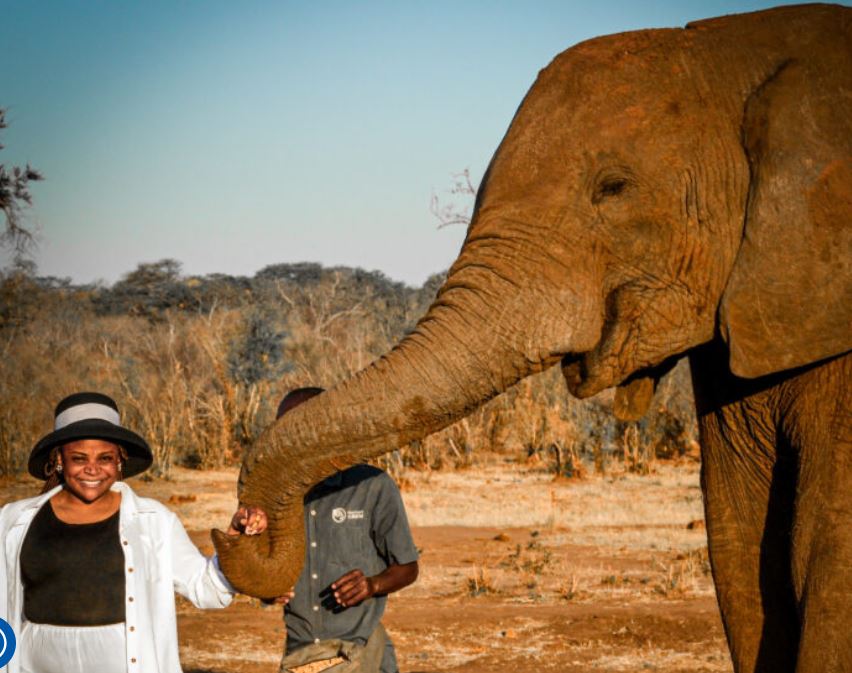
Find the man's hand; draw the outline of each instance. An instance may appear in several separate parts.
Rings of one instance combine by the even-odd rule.
[[[268,527],[268,519],[266,514],[262,509],[252,506],[246,507],[241,505],[232,518],[227,534],[233,536],[241,534],[254,535],[262,533]]]
[[[372,577],[368,577],[359,569],[351,570],[330,585],[337,603],[343,607],[350,607],[376,595],[386,595],[401,589],[415,581],[419,572],[419,566],[417,560],[406,564],[393,564],[389,566],[382,572]]]
[[[340,606],[345,607],[350,607],[356,605],[373,596],[376,592],[376,585],[372,578],[365,576],[363,572],[359,569],[355,569],[347,573],[331,584],[331,588],[335,599]]]

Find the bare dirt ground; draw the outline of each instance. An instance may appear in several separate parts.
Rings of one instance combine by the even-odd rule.
[[[559,482],[537,467],[499,463],[458,472],[407,473],[400,483],[421,557],[421,575],[417,583],[391,597],[384,622],[395,643],[402,672],[488,673],[505,669],[516,673],[596,671],[728,672],[732,670],[709,575],[697,463],[686,462],[679,465],[657,464],[652,475],[618,474]],[[245,597],[240,597],[225,611],[201,611],[178,599],[181,656],[186,673],[276,673],[284,635],[281,611]],[[197,472],[177,469],[171,481],[132,481],[139,493],[160,499],[178,513],[198,546],[210,553],[209,527],[224,527],[235,507],[236,470]],[[7,484],[0,492],[2,502],[33,494],[36,484],[29,480]]]

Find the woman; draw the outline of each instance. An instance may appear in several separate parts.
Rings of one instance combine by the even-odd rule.
[[[140,497],[120,479],[141,473],[150,466],[153,457],[145,439],[121,426],[117,405],[110,397],[97,393],[77,393],[62,400],[56,408],[54,431],[38,441],[27,463],[30,474],[47,482],[42,495],[8,504],[0,512],[0,537],[6,544],[0,556],[0,615],[10,623],[18,637],[18,650],[7,668],[7,673],[180,673],[174,593],[178,591],[199,608],[223,608],[231,602],[234,592],[218,568],[216,557],[206,559],[192,543],[176,515],[155,500]],[[266,528],[266,520],[261,511],[239,509],[232,519],[228,534],[257,534]]]

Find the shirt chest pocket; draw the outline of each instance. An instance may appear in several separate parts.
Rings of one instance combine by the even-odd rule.
[[[371,545],[368,527],[364,519],[347,519],[339,522],[331,522],[328,527],[326,543],[330,561],[348,570],[358,567],[364,570],[369,560],[368,551]]]

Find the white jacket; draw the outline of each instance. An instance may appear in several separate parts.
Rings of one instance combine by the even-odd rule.
[[[127,484],[117,481],[111,489],[121,493],[119,532],[125,559],[126,636],[128,669],[129,673],[180,673],[174,591],[178,592],[200,608],[224,608],[232,601],[233,589],[221,573],[215,556],[208,559],[193,545],[177,516],[157,501],[137,496]],[[23,592],[19,561],[20,553],[29,525],[37,512],[62,486],[44,494],[7,504],[0,511],[0,536],[5,546],[0,556],[0,616],[10,624],[16,635],[20,636],[23,616]],[[20,653],[16,652],[2,673],[20,673]]]

